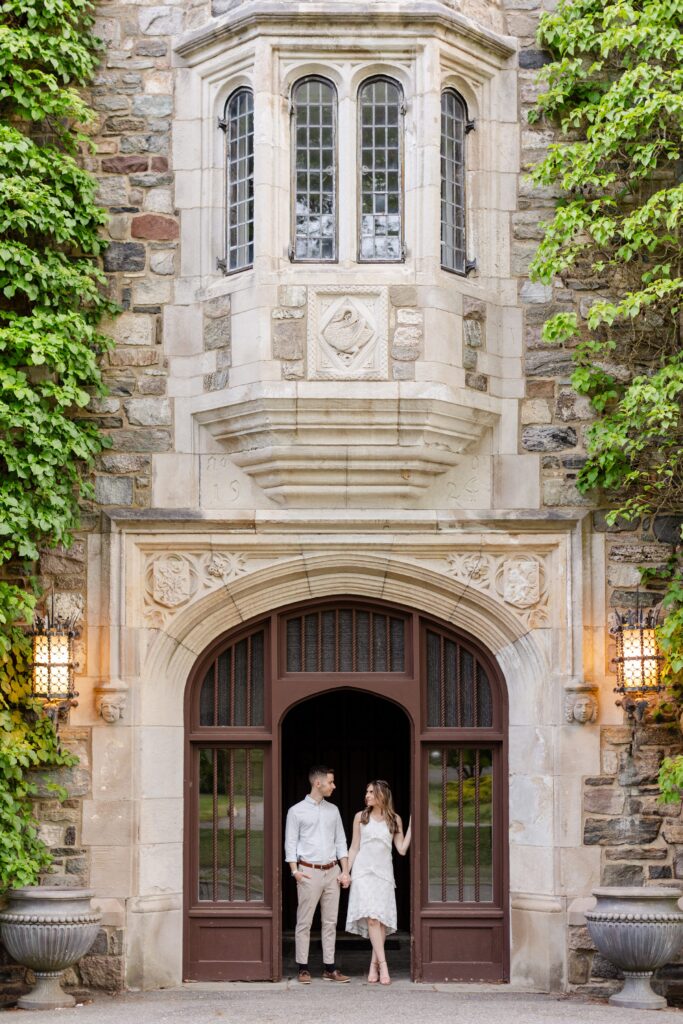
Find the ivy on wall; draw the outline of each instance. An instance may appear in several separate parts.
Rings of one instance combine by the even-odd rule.
[[[560,0],[555,11],[542,16],[538,38],[554,59],[541,72],[546,87],[532,118],[558,122],[565,139],[553,145],[531,176],[537,184],[559,189],[562,196],[531,267],[532,278],[548,284],[558,277],[591,295],[583,319],[576,311],[559,313],[544,323],[544,340],[571,348],[574,362],[573,387],[591,400],[596,416],[586,436],[587,459],[577,481],[580,491],[600,491],[610,504],[609,522],[621,517],[633,522],[659,514],[680,514],[683,504],[683,355],[681,348],[683,272],[683,0]],[[656,578],[667,583],[660,639],[666,658],[665,679],[680,700],[683,676],[683,575],[676,545],[668,564],[644,575],[646,583]],[[676,759],[663,769],[662,786],[667,787],[666,773],[683,768]]]
[[[74,757],[59,750],[52,725],[42,714],[30,695],[30,644],[21,625],[32,620],[39,587],[31,572],[42,548],[70,544],[79,519],[79,500],[91,493],[85,475],[104,443],[95,424],[77,416],[93,394],[103,391],[97,359],[109,342],[96,328],[104,312],[112,312],[97,259],[104,244],[99,234],[106,216],[95,202],[96,181],[79,166],[78,155],[87,144],[86,130],[94,117],[77,90],[89,82],[97,65],[99,44],[93,35],[92,4],[87,0],[0,0],[0,889],[34,883],[49,859],[32,817],[30,768],[74,763]]]

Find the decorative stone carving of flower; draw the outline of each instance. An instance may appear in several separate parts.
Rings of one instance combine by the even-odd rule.
[[[244,557],[241,553],[222,553],[211,556],[207,562],[206,567],[206,571],[209,576],[225,582],[243,574],[247,571],[246,561]]]
[[[476,553],[452,554],[448,556],[447,561],[450,573],[460,579],[472,582],[484,587],[488,582],[490,567],[488,561],[483,555]]]

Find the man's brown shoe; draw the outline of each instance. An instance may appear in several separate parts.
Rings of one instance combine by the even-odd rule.
[[[309,971],[305,969],[298,972],[298,981],[303,984],[311,984],[312,979]]]
[[[322,977],[324,981],[330,981],[340,983],[349,983],[350,978],[341,973],[337,968],[333,971],[324,970]]]

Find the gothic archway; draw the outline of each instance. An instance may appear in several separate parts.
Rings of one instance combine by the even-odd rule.
[[[281,970],[281,910],[282,722],[289,709],[316,695],[350,689],[390,701],[401,707],[411,724],[410,772],[415,837],[412,867],[413,978],[428,980],[507,980],[509,968],[508,932],[506,744],[507,700],[502,678],[492,658],[474,640],[433,619],[398,605],[352,597],[337,597],[278,610],[215,641],[197,662],[186,692],[185,977],[206,980],[279,978]]]

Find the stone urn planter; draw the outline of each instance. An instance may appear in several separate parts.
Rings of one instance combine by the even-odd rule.
[[[683,945],[683,913],[677,905],[683,894],[683,889],[662,887],[604,887],[593,889],[597,902],[595,908],[585,913],[589,933],[600,953],[623,971],[625,978],[624,988],[610,997],[609,1004],[623,1007],[656,1010],[666,1008],[666,1000],[654,993],[650,982],[654,970],[672,960]]]
[[[17,1002],[21,1009],[52,1009],[76,1005],[74,998],[61,988],[60,979],[63,972],[78,961],[89,950],[98,934],[101,916],[92,911],[90,904],[92,892],[84,889],[64,889],[37,886],[14,890],[8,894],[8,905],[0,914],[0,933],[6,949],[17,962],[32,969],[36,973],[37,983],[33,990]]]

